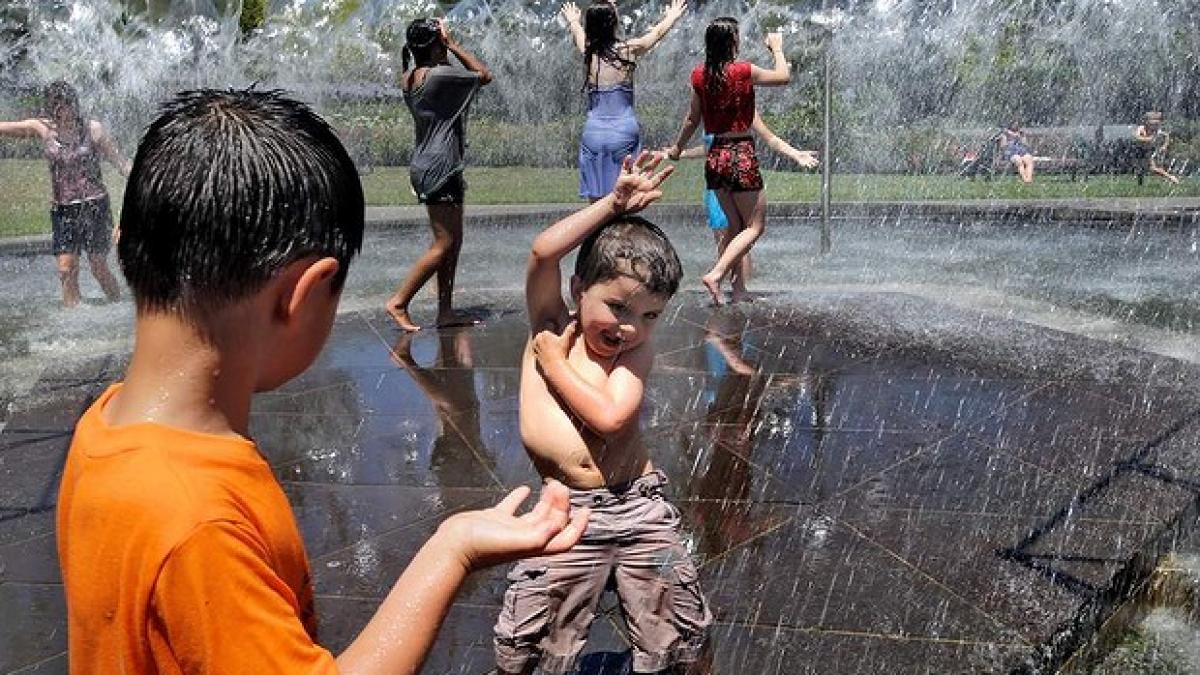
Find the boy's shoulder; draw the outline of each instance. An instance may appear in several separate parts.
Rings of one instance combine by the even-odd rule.
[[[68,454],[62,485],[62,498],[72,503],[72,508],[106,511],[116,523],[125,514],[152,514],[164,532],[189,530],[204,522],[249,520],[244,507],[246,500],[272,499],[282,493],[267,464],[250,440],[197,433],[164,425],[149,423],[110,427],[100,413],[120,385],[113,385],[91,406],[78,423]]]

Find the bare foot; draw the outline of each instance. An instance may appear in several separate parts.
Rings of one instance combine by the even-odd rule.
[[[414,332],[418,331],[422,328],[413,322],[408,313],[407,308],[396,306],[389,304],[386,309],[388,313],[392,318],[400,329],[407,332]]]
[[[481,321],[469,315],[453,311],[438,314],[436,325],[439,328],[470,326],[480,325]]]
[[[719,277],[713,278],[711,273],[703,276],[701,280],[703,284],[710,294],[715,306],[722,306],[722,301],[719,282],[720,281]]]

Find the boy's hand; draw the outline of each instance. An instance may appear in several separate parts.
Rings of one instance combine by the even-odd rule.
[[[767,34],[765,40],[769,51],[774,53],[782,51],[782,34],[776,30]]]
[[[623,160],[621,173],[611,193],[614,211],[618,213],[634,213],[643,209],[662,197],[662,191],[658,188],[675,169],[671,165],[655,173],[654,171],[664,159],[662,154],[647,151],[643,151],[635,161],[630,155]]]
[[[576,543],[585,531],[589,513],[588,509],[576,509],[572,515],[568,488],[553,479],[548,479],[543,487],[538,503],[526,514],[519,516],[514,514],[530,493],[530,487],[521,486],[512,491],[496,507],[456,514],[442,523],[438,534],[446,536],[449,544],[461,558],[465,569],[471,571],[524,557],[558,553],[569,549]]]
[[[545,367],[550,364],[566,359],[569,353],[577,327],[577,321],[572,321],[565,327],[560,335],[551,330],[542,330],[533,338],[532,345],[534,355],[539,365]]]

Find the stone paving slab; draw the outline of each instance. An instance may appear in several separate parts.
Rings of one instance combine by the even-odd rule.
[[[714,613],[714,673],[1046,672],[1065,658],[1124,597],[1170,540],[1194,524],[1200,490],[1200,369],[1192,365],[893,293],[816,293],[714,311],[686,295],[664,318],[641,419],[653,459],[668,475]],[[521,445],[516,418],[519,356],[526,328],[510,297],[496,294],[484,327],[401,336],[378,310],[341,315],[316,366],[295,381],[254,401],[251,428],[290,498],[312,562],[323,643],[335,651],[345,646],[374,610],[413,552],[448,514],[493,503],[507,488],[537,480]],[[53,538],[53,505],[72,421],[120,367],[116,358],[49,369],[0,433],[0,615],[21,618],[0,623],[0,672],[64,672],[63,604]],[[451,610],[425,672],[485,674],[491,665],[490,633],[505,587],[503,568],[473,576]],[[628,633],[611,598],[607,598],[580,669],[586,674],[618,673],[628,666]]]

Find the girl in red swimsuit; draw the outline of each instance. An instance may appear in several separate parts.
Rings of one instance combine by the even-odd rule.
[[[725,248],[713,268],[701,278],[716,305],[722,304],[720,284],[726,273],[733,271],[732,302],[747,300],[742,265],[749,260],[746,255],[764,230],[766,201],[751,132],[755,111],[754,85],[777,86],[790,82],[790,68],[782,49],[782,39],[779,33],[768,33],[766,43],[774,58],[774,67],[768,70],[743,61],[736,61],[739,44],[737,19],[728,17],[715,19],[705,30],[706,61],[694,69],[691,76],[692,91],[691,104],[675,144],[667,151],[670,159],[677,159],[701,122],[714,139],[706,160],[705,175],[707,188],[714,190],[729,223]]]

